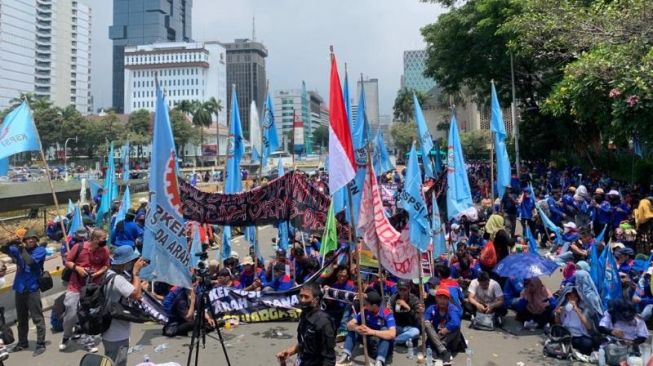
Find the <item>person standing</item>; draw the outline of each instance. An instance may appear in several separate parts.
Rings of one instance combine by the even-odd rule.
[[[134,250],[131,246],[121,246],[114,251],[114,255],[112,259],[111,269],[106,274],[111,277],[106,286],[109,302],[119,302],[121,298],[126,298],[137,301],[141,298],[142,290],[139,272],[146,264]],[[113,360],[115,366],[126,366],[128,357],[129,339],[131,328],[130,322],[118,319],[112,319],[110,327],[102,334],[102,341],[105,351],[105,355]],[[131,280],[128,279],[125,274],[131,271]]]
[[[322,294],[320,287],[314,283],[308,283],[302,287],[299,294],[300,306],[302,311],[298,328],[298,343],[280,352],[275,356],[282,361],[295,354],[299,356],[295,364],[301,366],[309,366],[318,365],[331,366],[335,365],[335,328],[333,323],[328,314],[320,309]]]
[[[45,334],[46,330],[41,301],[41,292],[39,286],[39,279],[42,273],[46,254],[45,247],[38,245],[38,236],[34,230],[29,230],[23,238],[21,244],[13,244],[3,248],[3,251],[10,255],[12,259],[16,264],[16,274],[12,288],[15,292],[15,304],[17,316],[18,343],[12,348],[11,352],[16,352],[29,348],[27,337],[29,317],[31,317],[37,331],[37,344],[32,356],[37,356],[45,352],[46,348],[45,341]]]
[[[104,230],[96,229],[91,232],[89,241],[82,243],[79,249],[68,252],[65,265],[69,269],[73,270],[70,279],[64,299],[65,311],[63,322],[64,331],[62,341],[59,347],[59,351],[66,351],[72,334],[73,326],[77,323],[78,319],[77,315],[81,289],[88,281],[98,284],[102,282],[105,274],[109,268],[110,258],[109,250],[106,248],[107,242],[107,234]],[[91,343],[87,343],[85,347],[87,351],[93,353],[97,352],[97,347]]]

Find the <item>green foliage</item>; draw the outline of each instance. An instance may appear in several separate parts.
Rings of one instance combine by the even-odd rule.
[[[489,151],[487,147],[492,141],[490,130],[475,130],[473,131],[460,133],[460,142],[466,159],[489,159]]]
[[[323,148],[328,146],[329,133],[328,128],[327,126],[319,126],[313,133],[313,141],[315,145],[323,147]]]
[[[391,127],[390,132],[391,136],[393,140],[394,144],[398,150],[398,156],[403,156],[404,153],[409,151],[412,144],[417,138],[417,131],[415,123],[408,123],[394,122]]]
[[[171,126],[177,151],[179,151],[181,156],[183,153],[183,148],[187,143],[192,142],[196,143],[199,142],[199,131],[190,124],[184,113],[177,109],[170,110],[170,116]]]
[[[394,112],[394,119],[405,123],[409,121],[414,119],[414,108],[413,95],[414,93],[422,107],[424,104],[427,99],[427,94],[422,92],[407,88],[403,88],[398,91],[394,104],[393,108]]]

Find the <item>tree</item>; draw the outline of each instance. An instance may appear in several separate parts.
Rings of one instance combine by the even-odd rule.
[[[329,134],[329,130],[327,126],[319,126],[313,133],[313,141],[316,145],[321,147],[322,148],[326,148],[328,145]]]
[[[175,142],[176,149],[181,157],[185,155],[184,146],[190,142],[198,142],[199,133],[188,120],[184,113],[177,109],[170,110],[170,116],[171,126]]]
[[[398,150],[398,156],[402,156],[402,154],[410,150],[411,145],[417,138],[417,134],[416,125],[411,123],[398,123],[396,122],[392,124],[390,131],[394,144]]]
[[[470,158],[477,159],[487,159],[489,153],[487,147],[492,141],[490,130],[475,130],[473,131],[460,133],[460,137],[461,145],[465,158],[470,159]]]
[[[428,97],[426,93],[407,88],[403,88],[398,91],[397,96],[395,99],[393,108],[394,112],[394,119],[406,123],[409,121],[414,119],[414,111],[413,94],[415,94],[421,106],[423,106]]]
[[[216,168],[219,164],[220,152],[219,123],[219,114],[223,109],[222,100],[217,100],[213,97],[211,97],[203,103],[204,108],[211,116],[215,116],[216,124]]]

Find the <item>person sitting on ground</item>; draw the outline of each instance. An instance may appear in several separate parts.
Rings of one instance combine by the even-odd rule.
[[[472,224],[470,227],[470,235],[467,241],[467,244],[470,252],[474,257],[478,257],[482,248],[485,246],[486,242],[480,234],[480,229],[478,225]]]
[[[273,280],[267,282],[264,287],[263,291],[284,291],[289,289],[294,286],[294,282],[286,272],[286,266],[282,263],[275,263],[273,271]]]
[[[165,310],[168,317],[168,321],[163,328],[163,334],[168,337],[185,336],[193,329],[194,323],[194,316],[196,296],[195,291],[180,287],[173,287],[164,299],[163,304]]]
[[[368,355],[375,360],[374,366],[384,366],[387,358],[392,352],[396,335],[396,325],[394,317],[390,309],[381,307],[382,300],[380,295],[375,291],[371,291],[366,294],[365,303],[365,325],[362,325],[362,316],[359,314],[347,323],[348,332],[345,342],[343,353],[340,360],[336,364],[336,366],[350,366],[353,364],[352,359],[352,353],[357,344],[362,343],[362,335],[367,336]]]
[[[626,247],[618,249],[614,253],[615,259],[618,267],[618,271],[621,273],[630,274],[634,263],[633,256],[634,258],[634,253],[633,249]]]
[[[552,321],[552,312],[555,307],[555,299],[551,293],[544,285],[539,278],[535,277],[525,280],[524,289],[521,294],[520,303],[518,307],[516,319],[524,322],[524,328],[532,328],[536,327],[541,328]]]
[[[488,272],[481,272],[478,278],[472,281],[468,289],[469,294],[465,303],[465,310],[469,312],[472,316],[478,312],[488,314],[494,314],[495,320],[498,324],[502,324],[502,317],[506,315],[507,311],[504,301],[503,293],[501,287],[497,281],[490,279]]]
[[[262,268],[254,268],[254,262],[251,256],[246,256],[243,260],[242,265],[242,269],[240,273],[240,288],[249,291],[261,290],[263,288],[263,284],[267,282]]]
[[[274,274],[275,276],[275,267],[277,264],[281,264],[285,267],[284,273],[289,276],[293,271],[292,262],[287,258],[286,254],[286,250],[282,249],[277,249],[275,259],[269,262],[267,269],[265,274],[267,279],[271,281],[275,279]]]
[[[215,286],[218,287],[236,287],[233,280],[231,272],[228,269],[224,268],[218,271],[216,277],[216,281]]]
[[[378,275],[378,273],[372,273],[370,276],[370,281],[366,290],[366,291],[373,290],[380,294],[382,294],[386,296],[390,296],[396,294],[396,283],[387,277],[384,276],[383,281],[383,292],[381,289],[381,283],[382,285],[381,279]]]
[[[464,338],[461,332],[461,320],[462,314],[459,307],[455,306],[451,301],[451,295],[446,287],[439,287],[435,292],[436,304],[428,307],[425,312],[423,326],[428,338],[428,346],[435,350],[436,354],[442,361],[444,365],[452,365],[452,353],[464,351],[466,347]]]
[[[393,312],[396,323],[396,331],[397,335],[394,341],[398,344],[406,344],[407,340],[412,340],[415,345],[416,341],[420,334],[419,320],[424,309],[420,303],[419,298],[410,292],[410,282],[406,280],[400,280],[397,285],[397,293],[391,297],[389,302],[390,308]]]
[[[647,341],[649,337],[649,333],[647,329],[646,324],[642,319],[637,316],[635,305],[631,302],[620,298],[611,300],[608,305],[608,309],[604,314],[599,323],[599,330],[602,334],[615,337],[630,344],[637,345],[641,344]]]
[[[585,355],[589,355],[596,349],[598,345],[594,340],[595,327],[589,309],[586,309],[585,305],[581,300],[578,290],[573,286],[568,286],[561,296],[561,300],[554,313],[555,319],[555,323],[561,325],[570,332],[572,339],[572,347],[576,350]]]
[[[653,314],[653,293],[651,289],[651,277],[653,274],[653,267],[649,267],[644,274],[642,274],[638,281],[636,291],[632,298],[633,302],[639,307],[640,312],[640,316],[644,321],[648,321]]]

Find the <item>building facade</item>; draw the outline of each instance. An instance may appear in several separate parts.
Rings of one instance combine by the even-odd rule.
[[[424,72],[426,69],[426,63],[427,55],[426,50],[409,50],[404,52],[403,57],[403,63],[402,88],[406,88],[422,92],[427,93],[436,86],[436,81],[425,76]]]
[[[0,108],[7,108],[11,99],[19,97],[21,93],[32,93],[37,97],[47,98],[56,106],[64,108],[71,105],[84,114],[90,113],[92,108],[91,83],[90,75],[91,65],[91,11],[89,7],[76,1],[62,0],[0,0]]]
[[[225,44],[227,61],[227,85],[230,87],[235,84],[238,99],[239,111],[245,139],[249,139],[249,113],[251,102],[255,101],[260,113],[263,107],[267,91],[266,88],[267,81],[265,59],[269,53],[266,48],[262,43],[246,39],[236,39],[234,42]],[[227,106],[231,106],[231,91],[227,96]]]
[[[226,124],[227,96],[225,49],[223,45],[217,42],[206,42],[204,43],[160,43],[149,45],[125,47],[124,66],[124,103],[125,113],[130,113],[136,110],[143,109],[154,112],[156,104],[155,77],[157,77],[162,88],[165,92],[168,103],[171,108],[183,100],[192,100],[205,101],[213,97],[222,103],[223,112],[218,113],[218,121],[222,124]]]
[[[113,69],[112,73],[113,99],[113,107],[120,112],[124,111],[125,91],[124,71],[125,67],[125,47],[151,44],[159,42],[190,42],[192,38],[192,0],[172,0],[162,1],[140,0],[113,0],[113,24],[109,29],[109,36],[113,41]]]
[[[380,116],[379,107],[379,92],[378,79],[373,78],[371,79],[364,79],[361,83],[360,79],[357,83],[356,102],[358,102],[358,98],[361,92],[361,86],[364,86],[365,92],[365,99],[366,115],[371,126],[372,125],[378,125]],[[352,111],[352,116],[354,113]]]

